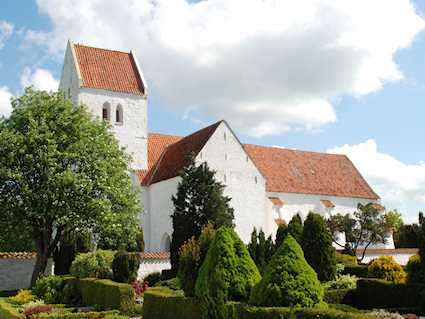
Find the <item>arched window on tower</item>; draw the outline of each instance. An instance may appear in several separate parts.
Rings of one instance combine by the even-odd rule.
[[[118,103],[116,110],[116,124],[123,124],[123,110],[121,105],[119,104]]]
[[[110,121],[110,104],[107,102],[106,101],[103,105],[102,114],[102,119],[105,120]]]
[[[161,242],[161,251],[166,252],[170,252],[170,246],[171,242],[170,237],[166,231],[163,235]]]

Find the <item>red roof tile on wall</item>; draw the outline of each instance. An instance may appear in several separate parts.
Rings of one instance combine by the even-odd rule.
[[[269,200],[275,205],[282,205],[284,204],[279,198],[275,197],[268,197]]]
[[[287,223],[284,219],[278,218],[276,219],[275,220],[275,221],[278,227],[279,226],[282,224],[286,225],[287,227]]]
[[[385,206],[384,208],[381,204],[375,203],[373,205],[376,209],[381,210],[385,210]]]
[[[169,259],[170,257],[170,253],[168,252],[144,252],[140,253],[140,258],[143,259]]]
[[[330,201],[328,200],[321,200],[321,201],[325,207],[332,208],[336,206]]]
[[[0,258],[19,259],[37,258],[37,254],[34,252],[0,252]]]
[[[141,82],[141,78],[131,55],[128,53],[95,48],[78,45],[74,45],[75,50],[82,78],[82,86],[87,87],[129,93],[133,94],[144,95],[144,89]]]
[[[348,158],[344,155],[308,152],[252,145],[244,144],[245,149],[266,178],[266,191],[275,192],[330,195],[336,196],[375,199],[379,199],[379,197],[371,188]]]

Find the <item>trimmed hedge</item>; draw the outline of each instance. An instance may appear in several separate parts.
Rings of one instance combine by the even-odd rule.
[[[357,265],[349,266],[347,264],[341,274],[343,275],[347,274],[353,275],[359,278],[367,278],[368,272],[368,266],[366,265]]]
[[[323,301],[324,301],[329,304],[344,304],[353,306],[356,305],[356,289],[333,289],[331,290],[325,290],[324,292],[324,296]]]
[[[182,319],[198,319],[202,317],[203,310],[201,301],[197,298],[189,297],[184,297],[183,293],[180,293],[172,290],[167,287],[151,287],[144,294],[144,300],[142,312],[143,319],[147,319],[151,318],[155,319],[159,318],[164,319],[173,319],[177,318]]]
[[[116,310],[108,310],[110,311],[95,312],[91,312],[83,313],[85,312],[71,313],[63,313],[55,314],[43,313],[39,314],[38,318],[49,319],[98,319],[103,318],[109,315],[118,315],[120,311]]]
[[[19,311],[20,306],[16,303],[11,300],[7,297],[3,298],[4,297],[0,298],[0,318],[11,319],[25,319],[25,314],[24,316],[21,312],[20,314]]]
[[[147,290],[144,295],[143,316],[144,319],[154,319],[158,318],[165,319],[198,319],[202,318],[202,304],[198,298],[184,297],[183,294],[169,289],[165,287],[154,287]],[[352,313],[331,309],[307,308],[271,307],[259,307],[251,306],[245,303],[233,302],[228,302],[225,307],[234,308],[238,319],[256,319],[260,318],[265,319],[361,319],[368,319],[375,318],[364,314]]]
[[[83,304],[90,306],[98,304],[104,309],[118,309],[122,314],[129,315],[133,314],[136,305],[135,300],[135,294],[134,289],[131,285],[122,283],[117,283],[107,279],[85,278],[77,280],[77,285],[81,293]]]
[[[357,299],[357,308],[361,309],[384,308],[418,307],[425,292],[425,284],[395,284],[395,283],[379,279],[359,279],[357,283],[357,289],[356,293]]]

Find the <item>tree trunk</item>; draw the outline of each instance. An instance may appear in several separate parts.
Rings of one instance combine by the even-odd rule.
[[[30,289],[34,287],[36,280],[44,275],[44,273],[47,263],[49,256],[47,249],[44,251],[37,251],[37,255],[36,262],[33,272],[30,284]]]

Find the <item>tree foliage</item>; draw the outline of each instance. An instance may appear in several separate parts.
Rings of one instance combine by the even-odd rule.
[[[288,226],[288,231],[297,242],[300,243],[302,233],[303,229],[302,220],[300,215],[299,214],[295,214],[289,223]]]
[[[355,255],[359,246],[364,246],[363,254],[359,261],[363,260],[367,248],[372,244],[384,243],[385,244],[388,237],[388,226],[385,219],[385,217],[371,202],[365,205],[358,204],[357,209],[354,213],[354,219],[347,215],[338,214],[330,217],[326,222],[329,234],[334,242],[341,247],[345,247],[337,242],[337,237],[340,232],[345,232],[346,240],[347,244],[351,247]]]
[[[204,262],[199,270],[195,288],[196,295],[201,298],[208,293],[213,293],[216,277],[217,268],[221,272],[225,285],[224,290],[230,300],[241,301],[247,300],[250,294],[251,289],[262,277],[246,249],[245,245],[232,228],[219,228],[215,237],[208,251]]]
[[[4,216],[14,224],[21,223],[34,239],[36,247],[37,258],[30,286],[35,284],[36,279],[43,274],[48,258],[54,251],[62,237],[75,229],[84,230],[92,229],[95,234],[104,228],[114,229],[114,233],[119,237],[131,231],[140,220],[136,217],[140,211],[137,191],[131,182],[129,171],[130,158],[109,130],[109,124],[93,117],[83,105],[77,106],[67,99],[63,92],[54,92],[36,91],[28,87],[23,96],[12,100],[13,111],[9,118],[0,119],[0,215]]]
[[[255,226],[251,235],[251,241],[247,244],[247,249],[251,257],[259,270],[260,274],[263,274],[264,271],[271,258],[275,251],[275,247],[271,235],[266,240],[265,235],[261,228],[257,235],[257,228]]]
[[[387,225],[388,228],[393,230],[394,233],[398,231],[403,225],[404,223],[403,224],[402,214],[398,212],[398,209],[396,208],[394,209],[389,211],[384,214]]]
[[[408,225],[403,225],[393,234],[394,242],[396,248],[418,248],[420,239],[421,230],[418,224],[406,224]]]
[[[215,172],[209,168],[206,162],[196,165],[194,156],[191,156],[190,162],[186,168],[180,172],[181,181],[179,182],[176,196],[172,196],[172,200],[175,208],[172,217],[173,230],[172,239],[170,247],[172,271],[177,273],[179,260],[178,253],[179,249],[184,242],[193,236],[197,239],[201,232],[202,228],[209,220],[217,230],[220,227],[234,227],[233,222],[234,217],[233,210],[229,205],[230,198],[223,195],[224,185],[215,180]]]
[[[336,264],[335,249],[332,244],[332,240],[327,231],[325,223],[322,217],[314,213],[310,212],[305,221],[301,241],[301,246],[304,252],[305,258],[309,264],[315,270],[320,281],[329,281],[335,279],[336,275]]]
[[[282,306],[311,307],[322,301],[323,295],[323,288],[317,277],[317,275],[314,270],[307,262],[304,257],[303,252],[300,246],[292,236],[288,235],[282,244],[278,249],[270,262],[261,281],[253,287],[249,302],[258,306]]]
[[[283,242],[286,237],[289,233],[289,232],[287,225],[283,224],[283,223],[279,225],[276,235],[275,246],[275,250],[277,250]]]

